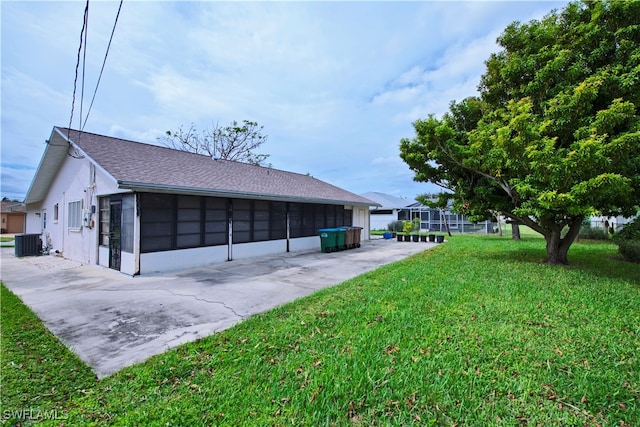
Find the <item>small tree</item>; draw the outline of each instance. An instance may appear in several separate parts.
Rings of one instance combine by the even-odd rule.
[[[221,128],[217,123],[212,129],[198,132],[193,122],[186,131],[182,126],[176,131],[167,131],[163,141],[165,146],[183,151],[199,154],[206,154],[216,159],[231,160],[258,165],[264,165],[269,155],[254,153],[267,139],[267,135],[262,134],[263,126],[259,126],[257,122],[244,120],[241,125],[234,121],[229,125]]]
[[[417,196],[416,199],[420,203],[433,209],[438,209],[444,221],[445,226],[448,236],[452,236],[446,214],[446,211],[449,205],[449,201],[453,198],[453,194],[445,192],[442,192],[435,195],[426,194]]]

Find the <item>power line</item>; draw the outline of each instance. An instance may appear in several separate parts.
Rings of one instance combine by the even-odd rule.
[[[85,117],[84,124],[86,125],[88,118],[92,108],[101,79],[105,66],[114,34],[119,17],[123,2],[123,0],[120,0],[119,7],[116,15],[115,20],[111,34],[108,44],[103,62],[98,79],[96,85],[89,108]],[[84,129],[84,125],[81,128],[82,131]]]
[[[89,0],[87,0],[86,8],[87,12],[85,16],[85,21],[84,25],[85,29],[84,34],[84,48],[83,52],[82,75],[81,87],[80,108],[80,117],[79,128],[82,128],[82,115],[84,100],[85,79],[86,69],[87,44],[88,42],[88,14]]]
[[[88,16],[89,0],[87,0],[85,9],[84,13],[83,24],[81,31],[80,38],[80,45],[78,50],[76,67],[75,68],[75,75],[73,87],[73,91],[71,111],[70,120],[69,122],[67,138],[70,139],[70,133],[72,125],[75,103],[76,89],[77,87],[78,73],[83,44],[83,36],[85,32]]]

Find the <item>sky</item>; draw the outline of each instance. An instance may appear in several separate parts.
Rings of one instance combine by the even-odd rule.
[[[268,139],[256,152],[270,155],[268,161],[274,168],[307,174],[357,194],[373,191],[410,199],[417,195],[440,190],[432,184],[413,182],[413,174],[399,156],[399,140],[416,136],[412,123],[431,114],[442,116],[451,102],[475,95],[489,55],[500,50],[495,40],[512,21],[529,22],[567,5],[565,1],[381,2],[289,2],[188,2],[124,0],[93,107],[87,116],[116,16],[119,1],[91,1],[89,10],[83,92],[81,68],[78,76],[72,128],[80,128],[81,107],[84,131],[160,145],[166,131],[194,125],[201,130],[246,119],[258,122]],[[68,127],[71,116],[75,73],[85,6],[85,1],[0,1],[1,36],[1,196],[24,200],[54,126]]]

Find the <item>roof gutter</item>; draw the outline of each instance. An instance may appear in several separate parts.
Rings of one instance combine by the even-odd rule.
[[[226,190],[205,189],[198,187],[168,186],[160,184],[146,183],[131,181],[124,181],[118,180],[118,187],[138,192],[148,192],[193,195],[211,196],[247,199],[309,203],[318,203],[340,205],[367,206],[381,206],[374,202],[370,203],[347,200],[339,200],[316,198],[310,198],[280,195],[275,194],[273,195],[259,193],[245,192],[238,192]]]

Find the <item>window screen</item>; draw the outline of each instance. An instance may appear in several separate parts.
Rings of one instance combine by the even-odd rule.
[[[80,229],[82,225],[82,201],[68,202],[68,227],[72,229]]]
[[[201,198],[193,196],[177,196],[177,216],[176,239],[176,248],[183,248],[198,247],[201,243],[201,233],[202,219]]]
[[[141,211],[140,219],[141,227],[141,242],[140,244],[142,252],[150,252],[174,249],[175,225],[175,196],[170,195],[152,194],[141,194]]]
[[[269,201],[254,201],[253,210],[253,227],[252,231],[253,235],[251,241],[264,241],[269,240],[270,235],[269,231],[270,205]]]
[[[235,199],[233,202],[233,243],[244,243],[252,241],[251,240],[252,210],[252,200]]]
[[[273,201],[159,194],[144,193],[140,197],[141,252],[149,252],[205,246],[224,245],[228,244],[230,211],[232,222],[232,243],[239,243],[283,239],[287,238],[287,213],[289,218],[289,230],[291,238],[317,236],[318,229],[352,224],[352,211],[344,209],[342,205],[332,205],[305,203],[290,203]],[[108,235],[108,229],[102,226],[103,217],[108,225],[108,217],[103,215],[103,205],[101,200],[101,226]],[[101,230],[101,244],[109,244],[103,236]],[[123,211],[127,208],[123,202]]]
[[[100,208],[99,213],[99,228],[100,240],[99,244],[102,246],[109,246],[109,233],[110,211],[110,201],[109,197],[101,197],[99,203]]]
[[[207,197],[205,202],[204,243],[205,246],[220,245],[224,245],[228,243],[228,200],[224,199]]]
[[[271,202],[270,219],[270,223],[269,227],[270,231],[270,240],[286,239],[286,202]]]
[[[134,214],[135,194],[122,195],[122,211],[121,234],[121,250],[129,253],[133,253],[134,229]]]

